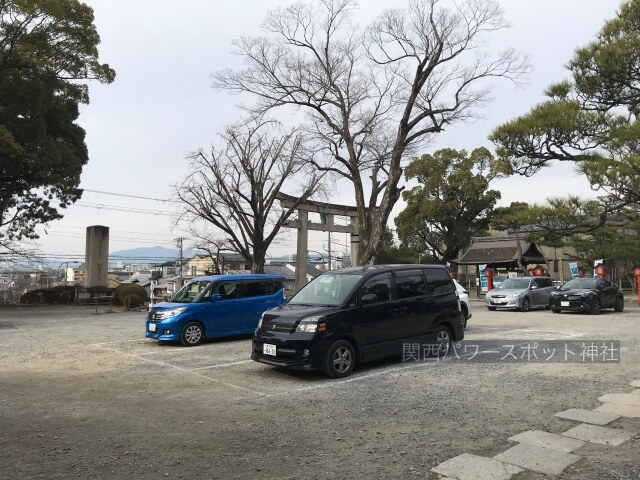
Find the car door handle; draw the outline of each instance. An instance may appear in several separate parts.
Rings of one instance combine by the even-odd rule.
[[[390,313],[393,315],[399,315],[397,316],[403,315],[407,312],[408,308],[409,307],[399,307],[401,308],[391,309],[390,308]]]

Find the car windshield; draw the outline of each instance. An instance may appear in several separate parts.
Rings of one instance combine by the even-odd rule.
[[[211,282],[207,280],[203,280],[201,281],[193,281],[187,284],[180,289],[170,300],[171,302],[182,303],[191,303],[197,301],[196,299],[204,290]]]
[[[525,289],[529,287],[530,279],[526,278],[508,278],[501,283],[496,289],[511,289],[518,290]]]
[[[591,278],[577,278],[569,281],[564,284],[560,289],[564,291],[574,289],[595,289],[597,285],[597,279]]]
[[[305,286],[290,299],[289,304],[336,306],[341,304],[347,299],[362,276],[358,274],[324,274],[317,277]]]

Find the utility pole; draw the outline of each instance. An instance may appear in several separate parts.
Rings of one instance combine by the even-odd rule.
[[[178,237],[176,240],[176,245],[179,249],[179,288],[182,288],[183,284],[183,273],[182,269],[183,261],[183,237]]]
[[[328,235],[328,270],[331,271],[332,269],[332,265],[331,246],[331,231],[329,228]]]

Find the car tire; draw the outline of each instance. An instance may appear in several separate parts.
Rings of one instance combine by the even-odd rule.
[[[489,311],[495,311],[497,307],[487,307]]]
[[[617,312],[622,312],[624,309],[624,298],[621,296],[617,298],[614,305],[614,311]]]
[[[528,312],[530,309],[530,301],[528,297],[524,297],[522,306],[520,310],[523,312]]]
[[[468,317],[469,317],[468,310],[466,306],[467,305],[462,305],[461,308],[462,320],[463,328],[466,329]]]
[[[452,341],[453,341],[451,331],[447,326],[443,325],[437,325],[435,333],[435,341],[439,344],[438,353],[438,357],[445,357],[450,349]]]
[[[327,353],[324,370],[327,375],[332,378],[341,378],[349,376],[353,371],[355,367],[356,361],[355,349],[349,341],[343,340],[338,340],[332,344]]]
[[[195,346],[200,344],[204,339],[204,330],[202,325],[197,322],[193,321],[188,323],[182,328],[181,335],[181,341],[182,345],[187,346]]]
[[[591,306],[590,311],[591,314],[596,315],[600,314],[601,310],[601,303],[599,299],[600,298],[595,298]]]

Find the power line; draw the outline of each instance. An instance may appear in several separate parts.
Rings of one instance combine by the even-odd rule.
[[[110,242],[130,242],[134,243],[154,245],[163,244],[168,244],[173,243],[169,240],[164,240],[140,239],[125,237],[110,236],[109,239]],[[79,239],[85,239],[86,237],[82,235],[64,234],[68,232],[57,233],[45,233],[44,236],[59,237]]]
[[[119,235],[116,231],[110,230],[109,240],[125,240],[162,243],[172,243],[173,238],[169,236],[164,236],[152,235],[148,237],[139,237],[136,235]],[[38,234],[42,236],[66,236],[72,238],[86,238],[85,232],[75,231],[69,231],[65,229],[60,230],[56,229],[48,229]]]
[[[102,209],[107,210],[118,211],[128,213],[150,214],[157,216],[167,216],[172,217],[178,215],[175,213],[169,213],[161,211],[148,209],[143,209],[139,208],[105,204],[77,202],[73,205],[101,210]]]
[[[178,253],[174,256],[149,256],[145,257],[139,256],[124,256],[116,255],[118,256],[109,255],[109,261],[118,260],[136,260],[154,262],[162,262],[171,260],[172,261],[178,257]],[[60,259],[67,260],[79,259],[84,261],[86,255],[82,254],[38,254],[36,255],[29,255],[28,258],[35,259],[32,261],[40,261],[45,259],[54,260],[58,260]],[[18,259],[24,260],[27,257],[14,254],[4,256],[0,251],[0,261],[8,261]]]
[[[115,228],[110,227],[110,233],[121,234],[130,234],[147,236],[156,238],[160,237],[169,239],[171,242],[175,237],[169,234],[163,233],[157,233],[149,231],[145,232],[133,231],[122,230]],[[68,229],[75,230],[81,230],[81,232],[59,232],[62,233],[71,233],[76,234],[85,233],[87,226],[65,225],[57,224],[52,226],[45,226],[41,225],[38,227],[48,233],[52,231],[56,233],[59,229],[68,230]]]
[[[166,199],[161,199],[149,197],[124,194],[113,192],[109,192],[97,190],[87,189],[83,189],[83,191],[107,195],[117,196],[131,198],[141,199],[161,202],[168,203],[182,203],[174,200]]]

